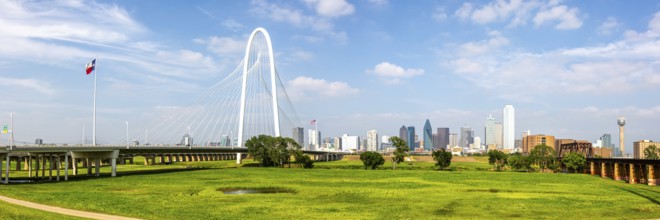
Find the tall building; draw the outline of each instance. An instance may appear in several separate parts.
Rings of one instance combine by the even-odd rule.
[[[408,127],[407,128],[408,136],[406,140],[407,144],[409,145],[410,151],[410,152],[414,152],[416,147],[416,141],[415,128],[414,126],[410,126]]]
[[[646,159],[644,152],[644,150],[648,147],[652,145],[655,145],[656,147],[660,147],[660,142],[654,142],[650,140],[639,140],[641,141],[633,142],[633,155],[634,159]]]
[[[490,145],[496,144],[496,123],[495,118],[490,115],[486,119],[485,123],[484,132],[485,143],[487,146]]]
[[[432,130],[432,128],[430,124],[430,121],[427,119],[424,126],[423,133],[423,145],[424,151],[431,151],[433,147]]]
[[[408,143],[408,130],[406,126],[404,125],[400,128],[399,133],[399,138],[400,138]]]
[[[343,150],[342,145],[342,141],[341,137],[335,137],[334,140],[334,145],[335,149],[339,150]]]
[[[474,137],[473,140],[474,140],[472,145],[471,149],[475,149],[477,150],[481,149],[481,138],[479,137]]]
[[[506,149],[513,149],[515,145],[515,114],[514,107],[511,105],[505,105],[503,109],[503,148]]]
[[[496,122],[495,125],[495,143],[498,147],[502,147],[503,145],[503,127],[501,122]]]
[[[522,149],[524,154],[529,154],[534,147],[538,145],[544,144],[553,148],[553,149],[557,149],[555,146],[555,137],[550,135],[538,134],[536,135],[527,135],[522,138]]]
[[[469,126],[465,126],[461,128],[461,130],[459,146],[463,148],[470,147],[468,146],[474,142],[474,132]]]
[[[617,123],[619,126],[619,148],[618,155],[616,156],[623,157],[625,153],[624,142],[624,133],[625,119],[624,117],[620,117],[617,119]]]
[[[386,146],[390,146],[391,145],[390,143],[390,136],[384,135],[381,136],[381,140],[378,151],[383,150],[385,150]],[[390,145],[388,145],[389,143]]]
[[[321,132],[313,129],[309,129],[309,150],[316,150],[320,149],[321,145]]]
[[[437,133],[436,138],[434,141],[434,145],[436,149],[448,149],[449,141],[449,128],[437,128]]]
[[[344,134],[341,141],[342,143],[342,149],[345,151],[354,150],[352,151],[357,151],[359,148],[359,144],[360,140],[359,136],[349,136],[348,134]]]
[[[303,147],[304,145],[304,128],[300,127],[295,127],[293,128],[292,129],[292,137],[296,142],[299,146]]]
[[[367,135],[366,151],[378,151],[378,145],[379,147],[378,140],[378,134],[376,130],[370,130],[372,131],[368,131]]]
[[[600,138],[600,139],[602,142],[603,149],[604,148],[612,148],[611,135],[609,134],[603,134]]]
[[[459,142],[458,144],[458,135],[454,133],[450,133],[452,134],[449,134],[449,149],[453,149],[451,148],[458,146]]]

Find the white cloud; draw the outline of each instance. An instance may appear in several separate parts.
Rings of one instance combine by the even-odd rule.
[[[433,13],[432,18],[436,21],[443,21],[447,19],[447,15],[444,8],[438,7],[438,9],[437,7]]]
[[[582,27],[582,21],[578,18],[579,10],[576,8],[569,8],[564,5],[560,5],[547,9],[543,10],[537,13],[533,20],[535,25],[537,27],[547,23],[559,22],[555,26],[555,28],[561,30],[576,29]]]
[[[206,39],[194,39],[195,42],[207,45],[207,49],[217,54],[222,56],[226,56],[239,55],[245,53],[247,43],[247,39],[243,39],[228,37],[221,37],[213,36]]]
[[[0,86],[13,87],[21,87],[29,89],[45,95],[51,96],[55,94],[55,90],[52,89],[50,85],[42,80],[32,79],[14,78],[0,77]]]
[[[480,63],[471,61],[467,59],[463,58],[459,58],[461,59],[454,60],[450,63],[454,66],[454,70],[458,73],[478,73],[484,70]]]
[[[389,1],[387,0],[368,0],[369,2],[370,3],[377,6],[385,6],[389,4]]]
[[[420,69],[410,68],[406,69],[398,65],[387,62],[382,62],[382,63],[375,65],[373,69],[369,69],[365,71],[368,74],[372,74],[376,75],[382,79],[389,84],[395,84],[401,82],[401,80],[405,78],[409,78],[420,75],[424,75],[424,69]]]
[[[290,98],[297,100],[317,100],[317,98],[328,97],[339,97],[357,94],[361,92],[359,89],[351,87],[351,86],[344,82],[337,81],[331,82],[324,79],[317,79],[310,77],[304,76],[300,76],[292,80],[287,83],[287,92]]]
[[[352,14],[355,10],[353,5],[349,3],[344,0],[305,0],[306,3],[315,9],[317,14],[321,16],[330,17],[338,17]]]
[[[621,28],[622,24],[623,23],[618,22],[616,18],[612,17],[608,17],[606,21],[601,24],[597,29],[597,32],[602,35],[609,35]]]
[[[474,42],[470,42],[462,44],[458,47],[457,54],[464,57],[468,56],[472,56],[483,55],[493,51],[501,47],[509,44],[509,40],[501,35],[501,33],[496,31],[492,31],[487,34],[491,37],[486,40]]]
[[[582,22],[579,18],[579,10],[576,8],[569,8],[564,5],[559,5],[558,1],[541,2],[537,1],[509,0],[495,0],[491,2],[483,5],[474,5],[470,3],[463,3],[460,8],[455,11],[454,15],[461,19],[468,20],[478,24],[487,24],[497,22],[508,22],[507,27],[514,27],[526,24],[531,18],[531,14],[538,12],[533,20],[537,26],[555,21],[559,22],[554,28],[561,29],[575,29],[581,26]]]
[[[292,53],[292,58],[298,60],[309,60],[313,58],[314,56],[314,54],[310,52],[306,51],[296,51]]]
[[[246,26],[232,19],[226,19],[220,24],[224,27],[232,31],[236,32],[242,30],[246,28]]]
[[[464,2],[460,8],[456,10],[454,14],[458,17],[462,19],[468,19],[472,13],[473,9],[473,5],[470,3]]]
[[[648,27],[649,31],[656,34],[660,34],[660,12],[657,12],[649,23]]]

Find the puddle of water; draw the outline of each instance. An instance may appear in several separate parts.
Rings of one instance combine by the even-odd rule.
[[[221,191],[225,194],[235,194],[239,195],[246,194],[265,194],[286,193],[296,193],[295,190],[283,188],[221,188],[217,191]]]

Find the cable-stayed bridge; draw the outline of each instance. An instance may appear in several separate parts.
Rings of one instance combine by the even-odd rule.
[[[262,28],[257,28],[250,35],[245,52],[244,58],[236,68],[226,77],[193,99],[189,105],[184,107],[173,107],[165,110],[163,114],[157,116],[152,122],[139,126],[145,129],[133,133],[118,139],[115,144],[169,145],[242,147],[244,142],[251,137],[263,134],[274,136],[292,136],[292,129],[302,125],[279,77],[275,64],[271,40],[267,31]]]
[[[10,161],[16,161],[16,170],[22,169],[19,164],[25,163],[31,178],[35,164],[37,177],[41,168],[43,178],[46,168],[46,164],[50,164],[50,179],[53,170],[57,170],[57,180],[59,180],[59,172],[63,167],[66,180],[69,167],[75,170],[81,162],[88,170],[88,174],[92,175],[92,165],[96,167],[97,177],[103,160],[108,160],[112,168],[112,176],[116,176],[116,164],[134,156],[144,156],[154,164],[159,157],[161,163],[185,161],[226,160],[236,159],[238,164],[248,151],[244,146],[245,141],[253,136],[264,135],[293,137],[302,147],[305,141],[300,133],[294,136],[294,128],[303,127],[279,77],[275,64],[271,40],[267,30],[258,27],[251,34],[248,41],[244,58],[236,68],[222,80],[191,100],[190,104],[184,107],[172,107],[158,115],[139,132],[129,133],[127,121],[127,135],[116,139],[112,145],[59,145],[51,146],[17,145],[11,144],[4,150],[0,150],[0,174],[3,169],[3,159],[6,164],[4,183],[8,183]],[[342,152],[303,151],[317,160],[341,160]]]

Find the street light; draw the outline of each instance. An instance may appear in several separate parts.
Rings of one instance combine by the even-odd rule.
[[[128,121],[125,121],[126,127],[126,139],[127,139],[126,141],[127,145],[127,149],[129,149],[129,141],[128,126]]]

